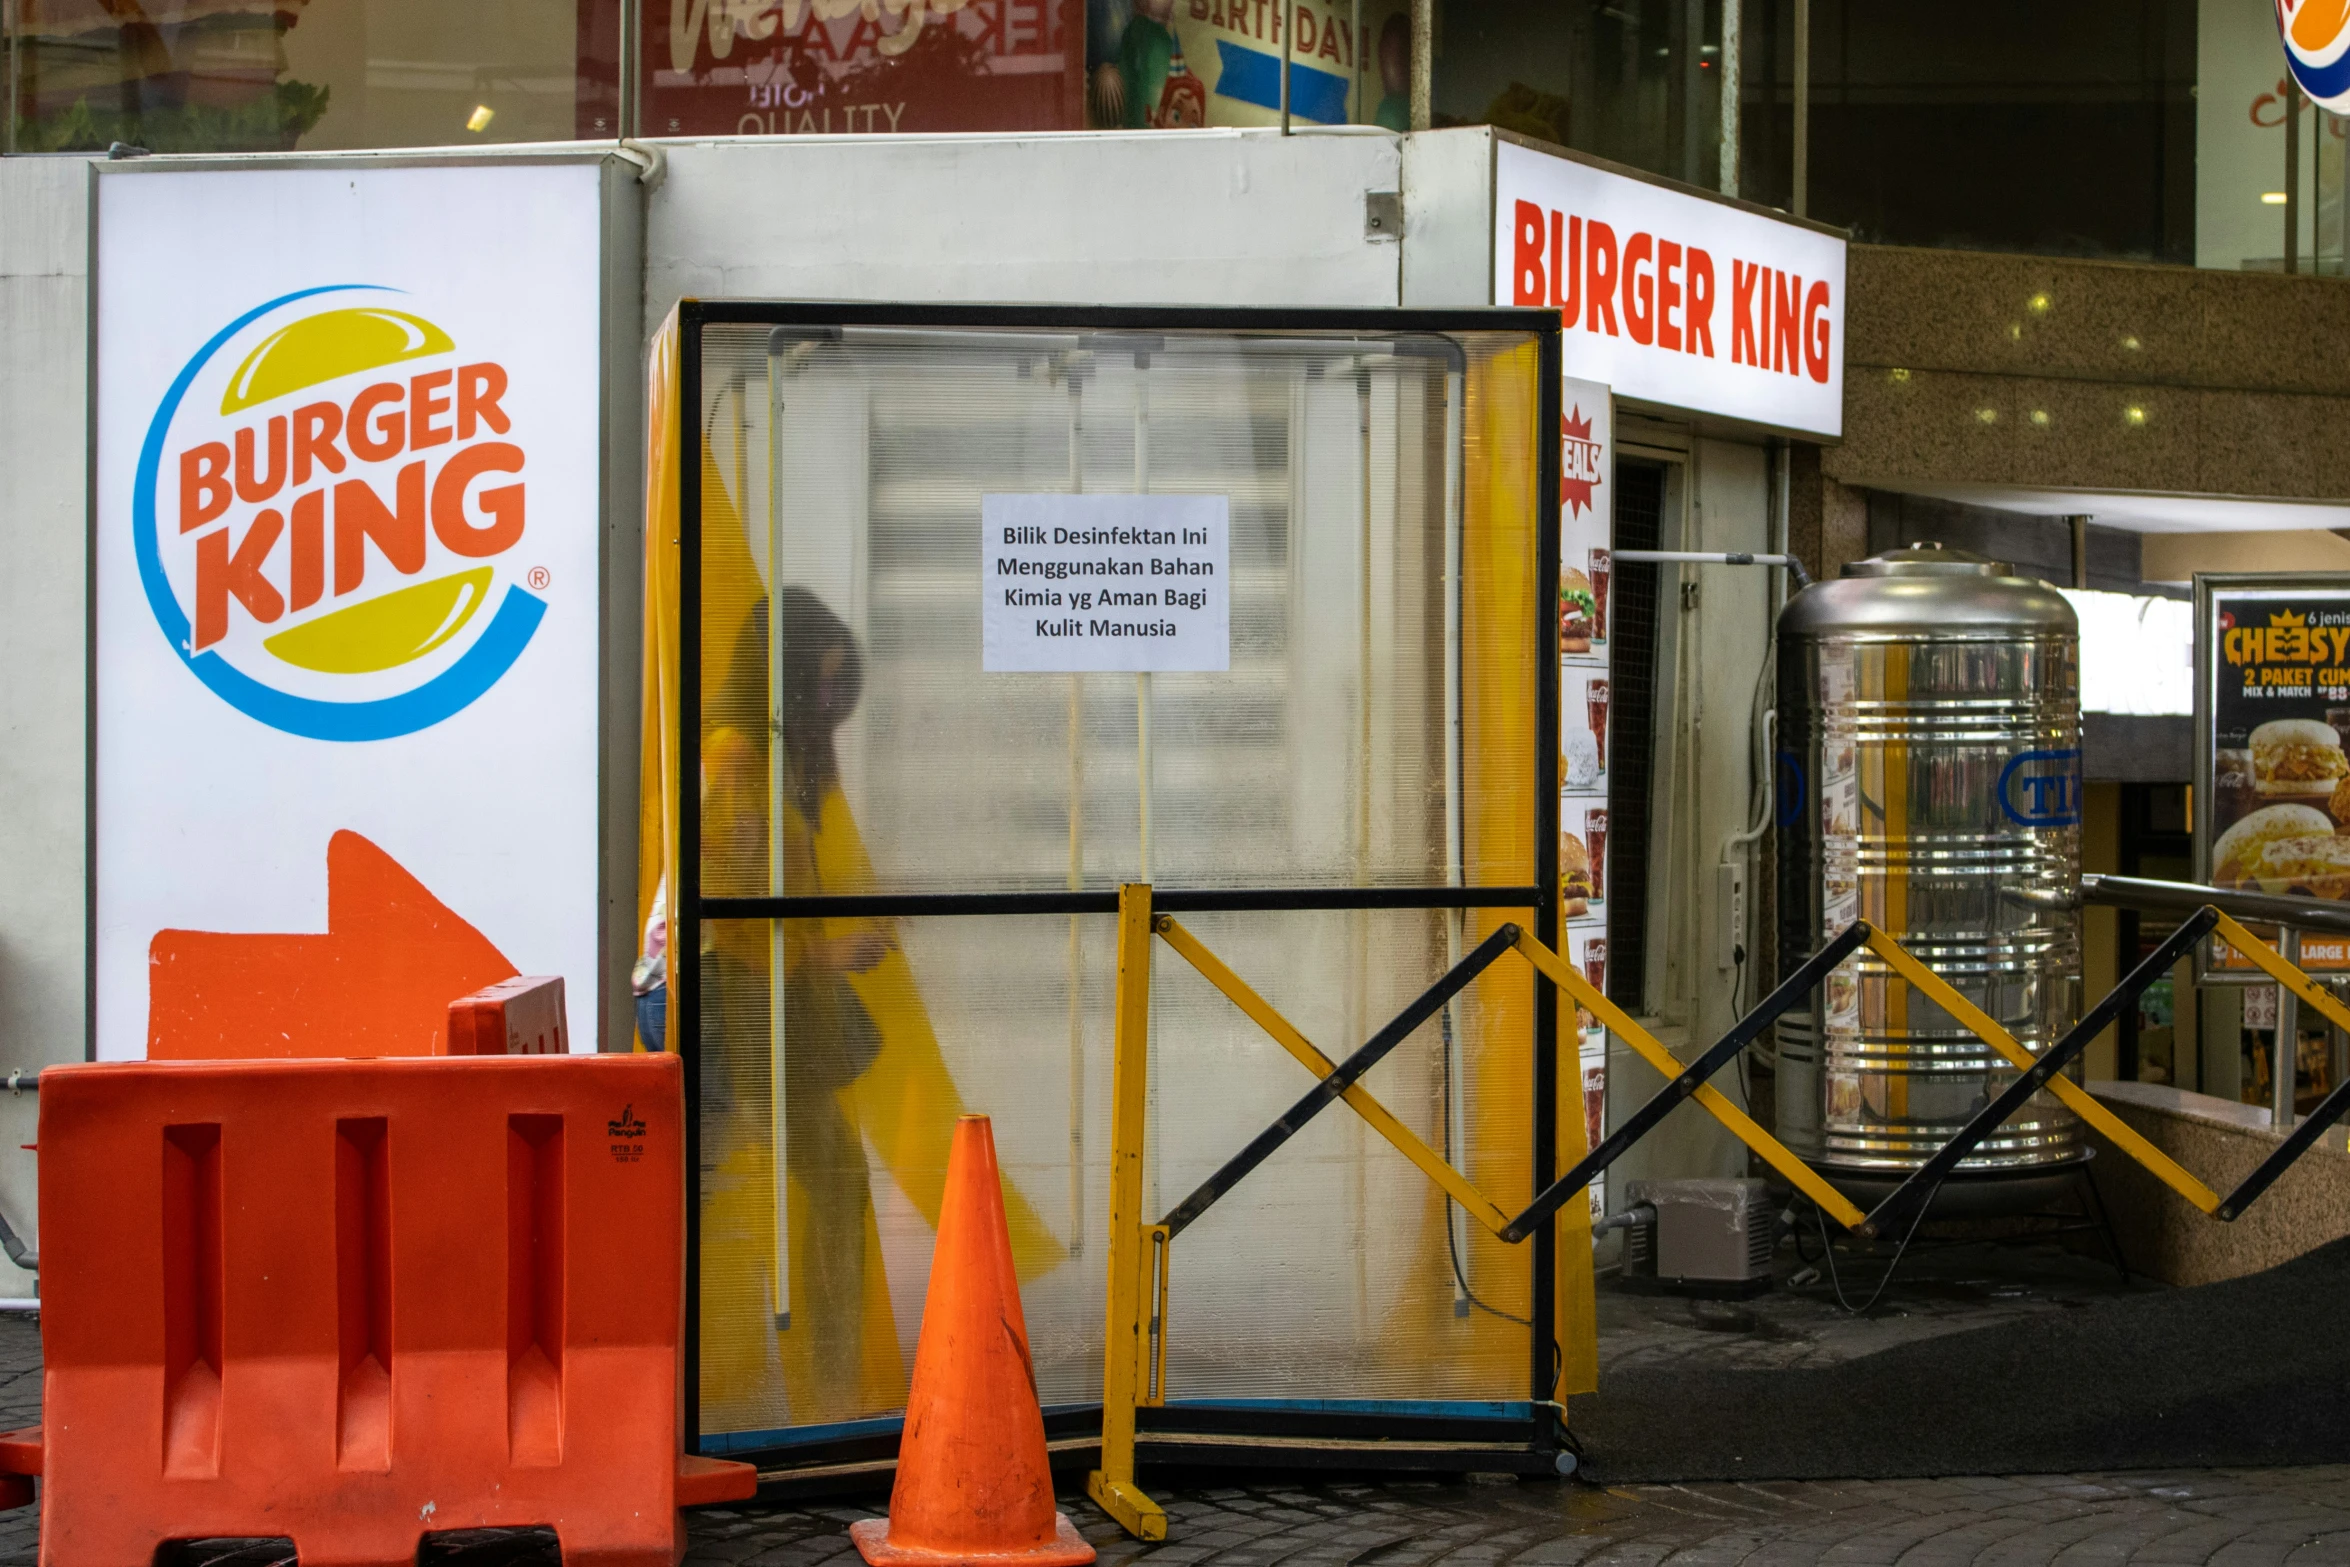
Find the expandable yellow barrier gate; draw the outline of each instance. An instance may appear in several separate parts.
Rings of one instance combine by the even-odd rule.
[[[1148,1541],[1166,1538],[1166,1514],[1135,1482],[1138,1409],[1166,1403],[1167,1304],[1172,1242],[1177,1234],[1334,1100],[1342,1100],[1486,1229],[1505,1242],[1521,1242],[1682,1101],[1692,1098],[1828,1216],[1856,1235],[1875,1237],[1900,1219],[1921,1216],[1944,1178],[1985,1138],[2043,1088],[2204,1212],[2225,1221],[2235,1218],[2350,1106],[2350,1083],[2336,1089],[2225,1199],[2133,1131],[2062,1072],[2115,1017],[2207,933],[2221,938],[2336,1024],[2350,1031],[2350,1009],[2234,919],[2206,904],[2056,1042],[2037,1057],[1995,1020],[1876,928],[1858,921],[1814,954],[1704,1055],[1685,1065],[1550,948],[1514,924],[1504,924],[1347,1060],[1335,1063],[1181,924],[1152,910],[1149,884],[1120,888],[1111,1117],[1110,1235],[1100,1468],[1089,1475],[1088,1493],[1131,1534]],[[1872,1212],[1866,1214],[1708,1082],[1712,1075],[1846,959],[1864,946],[2018,1069],[2022,1075]],[[1667,1086],[1513,1218],[1360,1085],[1359,1078],[1505,953],[1513,949],[1667,1078]],[[1151,945],[1154,935],[1166,943],[1315,1076],[1316,1087],[1160,1221],[1147,1222],[1142,1211],[1147,1110]]]
[[[1522,1241],[1588,1183],[1593,1159],[1615,1157],[1683,1097],[1692,1097],[1835,1219],[1849,1227],[1861,1223],[1863,1214],[1706,1080],[1727,1056],[1722,1045],[1688,1068],[1556,953],[1517,925],[1504,924],[1346,1062],[1334,1062],[1173,917],[1153,913],[1148,884],[1127,884],[1120,889],[1111,1116],[1110,1234],[1100,1468],[1089,1475],[1088,1493],[1129,1532],[1146,1541],[1166,1538],[1165,1513],[1134,1481],[1138,1409],[1165,1404],[1168,1281],[1172,1239],[1332,1100],[1342,1100],[1491,1233],[1510,1244]],[[1512,1218],[1358,1083],[1359,1077],[1503,954],[1513,949],[1640,1053],[1674,1085],[1647,1112]],[[1146,1222],[1142,1208],[1147,1099],[1150,944],[1154,936],[1163,940],[1318,1079],[1317,1088],[1159,1222]],[[1858,940],[1832,947],[1791,980],[1725,1041],[1732,1054],[1855,946]]]

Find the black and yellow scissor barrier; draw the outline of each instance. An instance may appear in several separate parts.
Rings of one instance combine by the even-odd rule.
[[[1149,1541],[1166,1537],[1165,1514],[1135,1483],[1137,1410],[1165,1403],[1169,1252],[1177,1236],[1333,1102],[1343,1101],[1489,1231],[1509,1243],[1522,1241],[1683,1099],[1692,1098],[1838,1222],[1855,1226],[1864,1216],[1826,1182],[1706,1080],[1857,947],[1862,936],[1850,932],[1815,956],[1694,1064],[1686,1066],[1555,952],[1516,924],[1498,927],[1348,1058],[1335,1063],[1175,919],[1152,910],[1150,886],[1121,888],[1111,1095],[1110,1249],[1100,1469],[1089,1477],[1089,1493],[1129,1532]],[[1514,950],[1668,1077],[1669,1088],[1564,1178],[1552,1183],[1513,1218],[1360,1086],[1359,1079],[1489,968]],[[1313,1088],[1160,1220],[1148,1223],[1142,1210],[1147,1099],[1150,943],[1161,938],[1317,1078]]]
[[[2039,1055],[1882,931],[1858,921],[1821,947],[1705,1052],[1685,1065],[1548,946],[1515,924],[1500,925],[1352,1055],[1335,1063],[1175,919],[1153,912],[1149,885],[1128,885],[1120,891],[1113,1059],[1111,1224],[1100,1468],[1089,1476],[1089,1492],[1128,1532],[1148,1541],[1166,1537],[1165,1513],[1135,1482],[1138,1410],[1166,1403],[1167,1303],[1172,1241],[1333,1102],[1343,1101],[1469,1214],[1503,1242],[1521,1243],[1685,1101],[1693,1099],[1823,1213],[1851,1233],[1873,1238],[1920,1219],[1944,1178],[2037,1093],[2046,1091],[2202,1211],[2224,1221],[2235,1219],[2350,1108],[2350,1082],[2336,1089],[2224,1198],[2121,1121],[2063,1072],[2107,1026],[2206,935],[2216,935],[2338,1025],[2350,1031],[2350,1008],[2219,908],[2204,904],[2054,1044]],[[2015,1067],[2020,1076],[1868,1214],[1710,1084],[1710,1078],[1864,947]],[[1664,1087],[1513,1217],[1362,1088],[1361,1077],[1512,950],[1667,1078]],[[1143,1218],[1151,941],[1164,941],[1317,1078],[1315,1086],[1156,1223]]]

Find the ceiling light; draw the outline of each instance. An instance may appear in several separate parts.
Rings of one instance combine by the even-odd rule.
[[[476,105],[466,122],[467,130],[477,134],[485,131],[493,119],[495,111],[487,105]]]
[[[2282,191],[2262,192],[2260,199],[2261,203],[2265,205],[2278,206],[2286,205],[2288,195]]]

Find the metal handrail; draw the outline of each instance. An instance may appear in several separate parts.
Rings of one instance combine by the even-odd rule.
[[[2289,925],[2299,930],[2325,930],[2350,934],[2350,905],[2328,899],[2249,892],[2171,881],[2086,873],[2079,878],[2082,902],[2111,906],[2190,913],[2207,905],[2240,920]]]

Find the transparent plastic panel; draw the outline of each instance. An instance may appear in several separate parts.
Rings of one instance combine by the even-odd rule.
[[[1527,334],[1305,340],[1194,333],[1149,338],[849,328],[837,333],[716,324],[703,328],[701,455],[702,893],[714,896],[1105,890],[1141,878],[1162,887],[1529,886],[1535,879],[1538,632],[1536,355]],[[713,1451],[840,1434],[903,1406],[953,1117],[967,1109],[993,1116],[1040,1392],[1048,1407],[1100,1397],[1115,924],[1107,915],[710,922],[703,927],[702,1424]],[[1175,1400],[1508,1400],[1528,1395],[1532,1250],[1496,1243],[1340,1105],[1222,1199],[1173,1249],[1169,1391]],[[983,498],[991,494],[1221,495],[1229,503],[1230,669],[1218,673],[1001,674],[982,670]],[[1391,911],[1228,914],[1186,922],[1335,1060],[1351,1053],[1504,915]],[[1163,1215],[1312,1086],[1312,1076],[1162,944],[1155,953],[1147,1207]],[[1509,958],[1369,1074],[1371,1091],[1506,1207],[1531,1195],[1532,980]]]
[[[992,1117],[1039,1391],[1046,1406],[1097,1402],[1101,1383],[1115,920],[1106,916],[708,922],[703,931],[701,1429],[745,1448],[900,1412],[916,1342],[952,1121],[965,1110]],[[1171,1278],[1169,1398],[1485,1400],[1525,1396],[1532,1250],[1505,1246],[1459,1216],[1418,1172],[1343,1105],[1334,1105],[1176,1241]],[[1349,1054],[1482,934],[1491,917],[1392,911],[1201,915],[1185,923],[1333,1059]],[[1163,943],[1155,951],[1146,1208],[1162,1216],[1313,1085],[1313,1077]],[[1402,1043],[1365,1081],[1384,1104],[1439,1152],[1470,1148],[1466,1173],[1507,1206],[1526,1199],[1529,970],[1505,958],[1450,1010]],[[779,1013],[767,979],[778,954],[787,977]]]
[[[1505,884],[1531,882],[1531,855],[1491,856],[1479,834],[1447,853],[1448,803],[1476,817],[1475,773],[1448,792],[1445,730],[1531,758],[1530,733],[1477,735],[1446,670],[1447,597],[1446,550],[1532,556],[1530,521],[1499,539],[1476,506],[1447,515],[1470,443],[1452,432],[1448,358],[1437,339],[1276,340],[1198,334],[1130,341],[943,331],[869,333],[829,342],[758,326],[711,325],[703,335],[704,706],[710,787],[729,799],[704,833],[706,892],[845,891],[731,813],[794,814],[837,779],[869,851],[860,891],[929,892],[1098,887],[1134,879],[1189,886]],[[982,497],[993,493],[1212,493],[1230,501],[1231,667],[1224,673],[989,674],[981,669]],[[1534,629],[1500,638],[1463,625],[1480,691],[1506,690],[1531,712],[1536,666]],[[1524,338],[1466,342],[1468,371]],[[775,720],[759,744],[760,704]]]
[[[1525,1397],[1532,1248],[1505,1246],[1453,1208],[1429,1181],[1344,1104],[1332,1105],[1175,1240],[1169,1276],[1168,1399],[1498,1400]],[[1435,980],[1493,922],[1439,911],[1193,915],[1182,922],[1333,1060],[1344,1059]],[[1314,1085],[1312,1076],[1163,943],[1154,965],[1151,1117],[1144,1208],[1163,1217]],[[1363,1084],[1409,1128],[1512,1211],[1531,1195],[1527,1149],[1532,1061],[1524,1025],[1533,990],[1528,966],[1505,957],[1447,1012],[1415,1032],[1366,1075]]]

